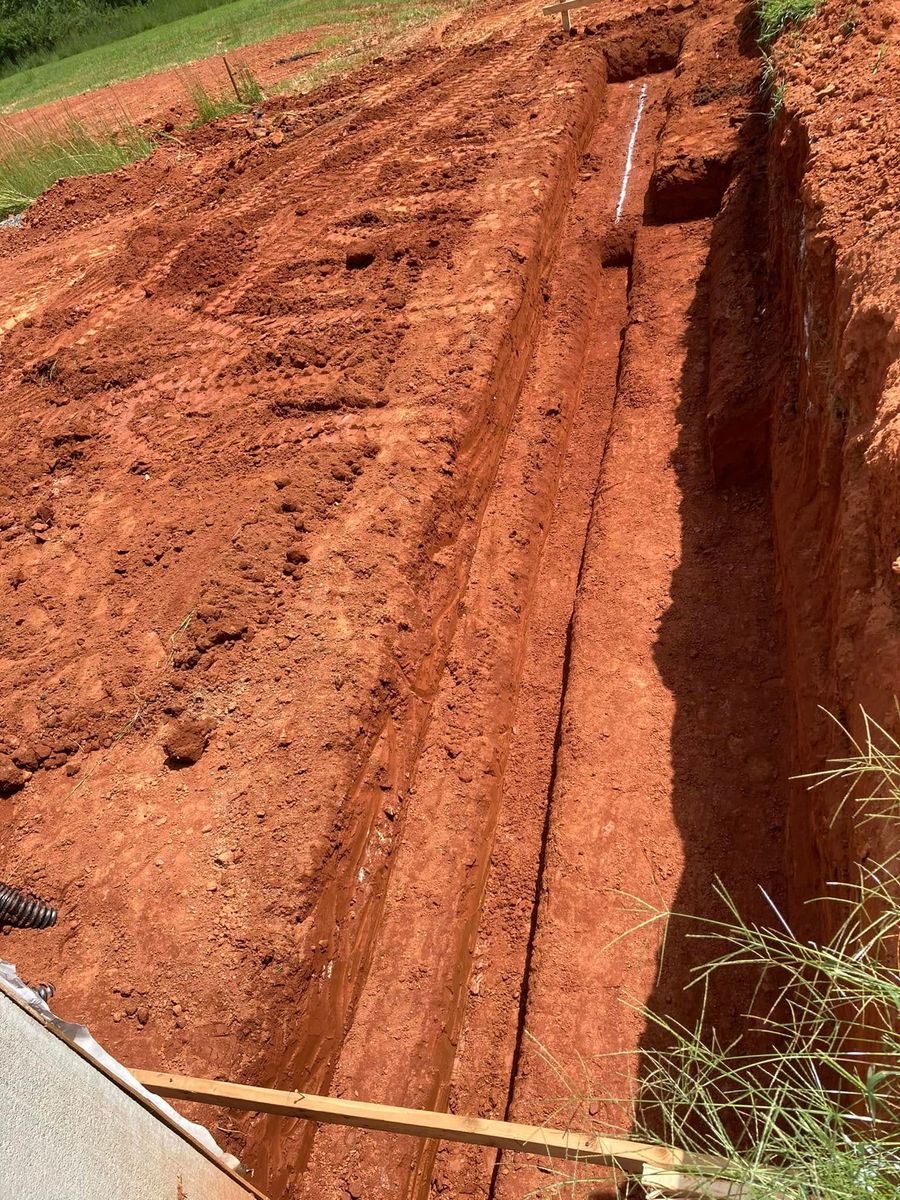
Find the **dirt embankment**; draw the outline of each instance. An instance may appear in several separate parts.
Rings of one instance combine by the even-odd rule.
[[[895,703],[900,675],[900,333],[900,206],[897,113],[900,102],[900,25],[893,5],[868,3],[848,13],[829,2],[818,19],[795,36],[788,60],[784,111],[773,127],[769,154],[771,289],[782,350],[772,389],[772,459],[775,523],[790,678],[792,768],[799,772],[820,766],[826,757],[847,753],[846,738],[821,714],[821,705],[860,738],[864,730],[859,707],[897,734]],[[856,830],[850,807],[832,824],[838,796],[809,796],[799,783],[792,794],[789,845],[791,870],[798,882],[798,897],[821,893],[828,880],[846,877],[854,862],[884,859],[895,853],[872,824]]]
[[[883,713],[892,687],[895,490],[892,486],[896,221],[889,176],[877,162],[897,90],[875,35],[894,28],[874,3],[848,34],[828,11],[797,40],[784,111],[771,130],[761,109],[754,38],[734,6],[676,4],[618,5],[566,40],[528,6],[509,6],[447,27],[442,41],[270,110],[271,137],[242,117],[202,131],[109,179],[60,184],[34,210],[24,234],[2,233],[1,611],[8,631],[0,740],[3,876],[50,894],[65,914],[57,930],[10,947],[26,976],[54,979],[61,1013],[84,1018],[124,1062],[384,1101],[559,1123],[560,1070],[578,1094],[622,1098],[570,1106],[596,1128],[623,1121],[646,1030],[627,1001],[645,1001],[690,1023],[699,1001],[683,989],[698,948],[671,943],[660,969],[658,930],[619,940],[638,920],[627,896],[708,913],[717,875],[752,917],[762,888],[780,898],[789,769],[816,765],[829,744],[816,703]],[[213,1124],[275,1197],[519,1196],[547,1179],[513,1156],[221,1114]],[[828,833],[791,792],[790,845],[798,901],[849,854],[849,831]],[[721,1038],[741,1031],[743,999],[732,990],[708,998]],[[825,52],[843,64],[847,97],[813,75]]]
[[[900,494],[897,490],[900,285],[896,275],[900,238],[896,177],[900,154],[895,131],[900,84],[898,22],[891,6],[868,2],[849,15],[837,5],[825,3],[814,20],[784,35],[776,50],[784,102],[764,138],[742,137],[742,169],[725,198],[709,259],[717,301],[712,340],[709,425],[712,463],[720,482],[770,475],[790,733],[786,741],[790,775],[806,773],[849,751],[847,739],[829,715],[863,741],[862,708],[896,734],[895,701],[900,651],[898,549]],[[857,830],[850,805],[834,820],[843,793],[809,792],[804,781],[791,783],[787,841],[793,917],[800,924],[809,919],[804,900],[823,894],[829,881],[852,876],[853,863],[892,854],[872,826]]]

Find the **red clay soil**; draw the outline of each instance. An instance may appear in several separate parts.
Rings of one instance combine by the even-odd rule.
[[[207,127],[108,178],[59,183],[29,213],[24,231],[0,231],[0,457],[4,693],[0,701],[0,875],[59,903],[60,925],[41,935],[14,934],[1,948],[27,978],[54,981],[57,1012],[83,1021],[126,1064],[480,1115],[625,1127],[648,1031],[629,1001],[690,1022],[700,999],[684,987],[699,950],[673,935],[661,963],[659,929],[621,938],[641,919],[634,900],[709,914],[718,875],[750,916],[763,913],[760,886],[780,900],[790,732],[803,738],[811,643],[798,655],[798,620],[779,611],[780,594],[802,609],[790,493],[791,434],[766,409],[775,388],[787,413],[804,320],[795,283],[768,305],[765,288],[786,259],[787,233],[766,217],[769,188],[797,212],[803,171],[781,146],[800,118],[786,111],[770,132],[757,91],[758,63],[735,7],[676,3],[646,9],[617,3],[570,39],[528,3],[462,16],[439,40],[295,100]],[[552,1179],[515,1155],[207,1111],[199,1113],[273,1198],[519,1197]],[[708,1010],[723,1039],[741,1033],[746,988],[713,992]],[[853,633],[831,649],[851,671]]]
[[[774,506],[784,600],[787,674],[792,699],[790,748],[792,774],[848,751],[847,741],[833,721],[822,719],[822,706],[861,738],[863,708],[897,737],[900,666],[900,431],[897,420],[900,379],[900,139],[900,21],[894,5],[867,3],[850,15],[830,0],[818,19],[801,30],[786,60],[786,105],[775,127],[770,161],[772,266],[779,303],[771,319],[780,344],[793,348],[772,380]],[[800,782],[792,786],[788,833],[790,870],[799,895],[822,895],[829,880],[851,876],[857,861],[889,861],[898,850],[890,823],[855,823],[852,806],[838,810],[843,790],[813,803]],[[794,917],[801,927],[810,917],[798,903]]]

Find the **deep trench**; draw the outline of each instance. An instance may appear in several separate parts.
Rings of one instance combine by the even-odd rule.
[[[736,247],[732,236],[749,228],[731,212],[723,228],[716,221],[685,319],[686,353],[678,383],[677,438],[670,457],[678,482],[681,541],[667,608],[660,621],[652,652],[659,675],[675,701],[670,750],[672,767],[671,810],[682,839],[684,858],[675,895],[665,897],[665,908],[711,920],[725,915],[715,887],[721,882],[745,917],[766,921],[768,904],[785,905],[785,879],[782,863],[785,805],[783,749],[784,699],[768,474],[761,452],[766,439],[751,431],[751,453],[735,454],[726,442],[733,429],[709,431],[711,362],[724,351],[715,344],[709,304],[721,284],[716,277],[716,262],[739,257],[752,273],[757,260],[760,232],[750,221],[751,237]],[[691,940],[676,923],[670,930],[646,1004],[661,1020],[692,1028],[704,1011],[707,1027],[726,1042],[745,1033],[745,1001],[757,981],[750,976],[715,977],[705,993],[689,986],[708,949],[705,943]],[[577,610],[590,607],[591,582],[583,583],[591,534],[588,530],[579,573],[579,598],[568,623],[563,685],[521,1001],[518,1031],[506,1115],[539,1119],[527,1100],[529,1067],[525,1068],[525,1100],[515,1103],[526,1027],[552,1027],[553,1004],[538,1000],[529,1014],[532,963],[554,814]],[[622,486],[621,470],[640,462],[641,431],[622,421],[620,454],[615,454],[619,409],[630,402],[622,393],[623,365],[620,355],[612,417],[591,520],[600,530],[596,543],[615,552],[615,536],[604,537],[603,525],[615,523],[602,494]],[[736,190],[743,203],[758,198],[761,138],[755,130],[755,158],[744,164],[749,176]],[[498,1179],[505,1156],[498,1154],[490,1195],[513,1196],[522,1192],[521,1171],[511,1164],[506,1188]],[[640,1036],[641,1052],[654,1050],[666,1037],[650,1022]],[[608,600],[603,574],[610,569],[609,559],[594,572],[593,588]],[[639,234],[635,254],[644,255],[643,270],[653,269],[653,255]],[[665,251],[665,232],[645,213],[645,224],[657,227],[656,249]],[[581,704],[589,690],[582,684],[570,706]],[[591,632],[605,627],[589,617],[584,623]],[[646,878],[635,889],[646,901]],[[676,245],[682,234],[674,227],[671,236]],[[634,303],[629,276],[628,304]],[[651,863],[650,882],[657,887]]]
[[[778,368],[764,347],[766,228],[757,218],[765,190],[766,126],[751,118],[740,135],[728,196],[713,212],[704,193],[694,214],[690,195],[677,198],[678,221],[662,221],[650,201],[653,141],[662,124],[663,75],[625,77],[615,88],[617,111],[630,119],[638,87],[650,84],[647,125],[638,146],[629,209],[622,224],[609,222],[610,202],[620,187],[605,163],[582,177],[570,212],[591,214],[592,271],[607,285],[589,284],[594,323],[574,371],[574,398],[553,489],[553,511],[530,586],[514,672],[518,705],[506,742],[495,813],[487,821],[474,897],[445,1014],[446,1046],[426,1088],[416,1093],[401,1052],[378,1099],[539,1121],[538,1092],[546,1078],[527,1035],[544,1033],[572,1005],[588,1008],[607,972],[620,992],[635,972],[631,956],[608,961],[576,933],[563,939],[551,905],[558,893],[581,887],[579,922],[610,903],[608,882],[697,917],[721,915],[714,884],[720,879],[749,919],[763,916],[764,896],[785,903],[783,859],[785,811],[784,683],[771,514],[765,383]],[[489,1152],[403,1143],[327,1130],[286,1147],[275,1132],[277,1170],[269,1183],[290,1180],[313,1195],[326,1179],[363,1180],[367,1196],[421,1196],[455,1187],[496,1200],[521,1194],[532,1168]],[[675,935],[660,958],[658,940],[645,941],[638,976],[649,1009],[690,1027],[703,1003],[720,1036],[728,1040],[742,1027],[741,981],[713,987],[705,997],[687,987],[704,947]],[[600,818],[579,808],[578,788],[596,777],[596,810],[613,812],[644,786],[668,797],[623,820],[622,841],[606,847],[590,866],[604,887],[567,877],[566,856],[581,837],[589,843]],[[597,1052],[624,1050],[634,1055],[634,1075],[656,1036],[633,1015],[621,1020],[606,1001],[571,1032],[573,1048],[586,1038]],[[551,545],[567,499],[569,459],[580,452],[575,433],[582,408],[597,407],[579,436],[590,449],[584,507],[571,528],[568,566],[560,567]],[[672,709],[664,714],[641,708],[642,679],[629,685],[615,655],[630,642]],[[542,648],[542,577],[568,571],[557,631]],[[383,915],[364,918],[371,931],[343,1031],[367,1020],[361,999]],[[677,379],[647,373],[656,340],[681,358]],[[578,257],[562,232],[550,275],[563,286]],[[530,697],[545,716],[533,718],[537,746],[516,746]],[[514,893],[519,913],[502,948],[494,929]],[[520,396],[504,449],[530,434]],[[480,989],[499,957],[514,980],[494,978],[485,1018]],[[581,733],[611,744],[608,758],[573,747]],[[545,695],[529,693],[529,660],[549,681]],[[342,1048],[331,1039],[322,1080],[332,1080]],[[675,301],[654,302],[656,278],[671,282]],[[606,683],[614,694],[597,729],[598,693]],[[602,159],[609,130],[600,122],[591,146]],[[542,345],[538,334],[531,347],[534,376],[540,382]],[[723,316],[722,296],[737,286],[741,300]],[[601,931],[619,936],[625,916],[618,912]],[[755,386],[727,377],[754,365]],[[480,1078],[467,1080],[467,1068],[483,1049]],[[466,602],[479,586],[477,548]],[[492,487],[494,497],[505,487],[502,461]],[[310,1066],[306,1051],[297,1054],[298,1077]],[[387,876],[378,890],[379,905],[389,903]],[[480,541],[494,518],[482,508]],[[663,54],[655,65],[667,72],[674,60]],[[560,996],[559,963],[570,972]],[[606,349],[591,351],[602,329]],[[435,702],[429,726],[443,719]],[[610,1035],[598,1041],[598,1020]]]

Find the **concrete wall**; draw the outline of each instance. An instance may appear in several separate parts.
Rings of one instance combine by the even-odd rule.
[[[0,1200],[251,1200],[257,1193],[211,1160],[202,1151],[76,1051],[0,987]]]

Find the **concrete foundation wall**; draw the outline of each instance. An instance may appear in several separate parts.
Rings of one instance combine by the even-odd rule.
[[[201,1151],[42,1024],[39,1019],[0,989],[0,1200],[248,1200],[257,1193],[209,1159]]]

